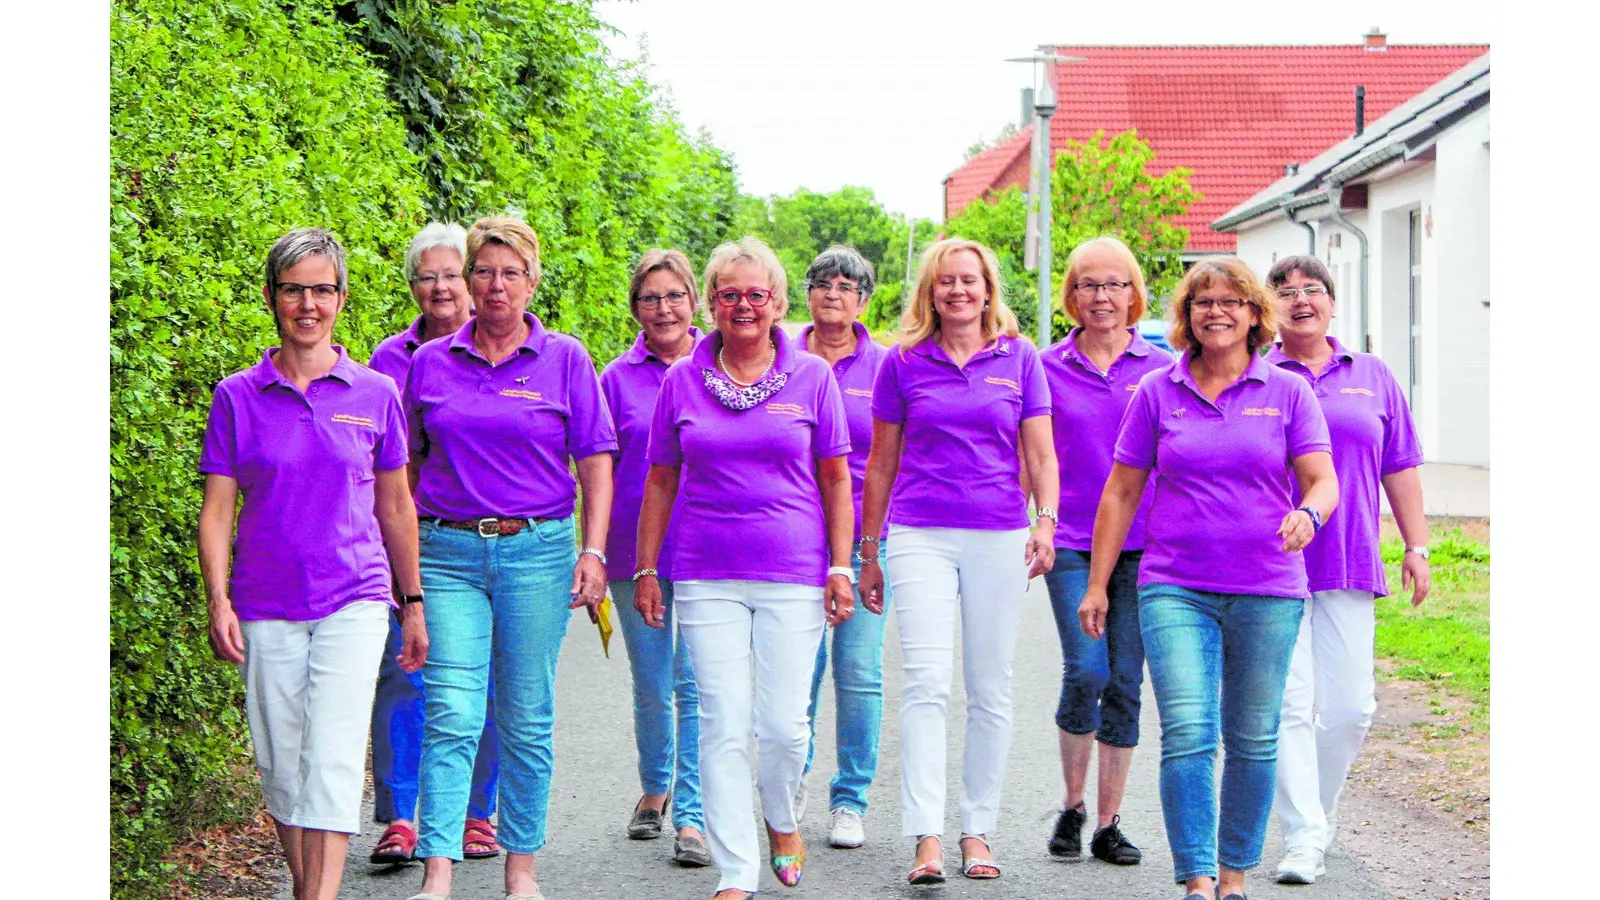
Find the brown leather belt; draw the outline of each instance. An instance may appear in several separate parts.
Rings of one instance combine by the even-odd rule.
[[[480,537],[507,536],[514,536],[530,525],[551,520],[547,517],[530,518],[509,518],[487,517],[472,520],[458,521],[446,520],[434,517],[425,517],[421,521],[430,521],[441,527],[476,532]]]

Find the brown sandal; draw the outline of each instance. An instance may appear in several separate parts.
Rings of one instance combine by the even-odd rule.
[[[496,838],[496,830],[494,824],[486,819],[466,819],[463,840],[463,857],[467,859],[478,859],[491,858],[499,855],[501,849]]]

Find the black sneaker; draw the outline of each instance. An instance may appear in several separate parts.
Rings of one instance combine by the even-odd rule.
[[[1095,858],[1118,865],[1135,865],[1141,861],[1142,855],[1139,849],[1127,839],[1118,826],[1121,817],[1115,815],[1111,824],[1095,831],[1090,845],[1091,853]]]
[[[1081,803],[1076,807],[1063,810],[1059,815],[1048,845],[1049,854],[1075,862],[1083,860],[1081,833],[1086,820],[1085,806]]]

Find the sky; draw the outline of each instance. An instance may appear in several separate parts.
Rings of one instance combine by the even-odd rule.
[[[991,139],[1020,116],[1020,90],[1034,83],[1033,66],[1004,60],[1032,54],[1039,44],[1356,44],[1376,25],[1392,43],[1489,43],[1491,12],[1488,3],[1432,0],[1357,0],[1331,4],[1301,4],[1247,0],[1226,5],[1150,0],[1135,3],[992,0],[955,6],[942,3],[901,4],[866,0],[815,0],[805,3],[717,0],[600,0],[598,14],[620,32],[607,40],[615,56],[630,60],[647,59],[649,74],[691,129],[707,128],[715,143],[733,155],[743,191],[760,195],[787,194],[800,187],[826,192],[851,184],[869,187],[888,210],[920,218],[942,217],[942,180],[961,165],[972,143]]]

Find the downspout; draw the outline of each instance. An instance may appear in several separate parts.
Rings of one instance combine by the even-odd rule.
[[[1372,352],[1369,324],[1369,276],[1370,250],[1368,237],[1344,216],[1341,209],[1343,183],[1329,180],[1328,185],[1328,197],[1333,221],[1356,237],[1360,247],[1359,270],[1359,322],[1362,347],[1363,352]]]
[[[1304,228],[1308,235],[1308,245],[1307,254],[1315,258],[1317,251],[1317,244],[1315,228],[1309,223],[1297,220],[1288,206],[1295,199],[1293,195],[1285,195],[1280,204],[1280,208],[1287,220]]]

